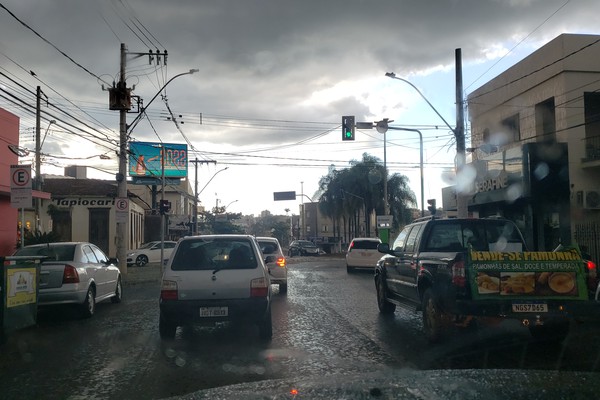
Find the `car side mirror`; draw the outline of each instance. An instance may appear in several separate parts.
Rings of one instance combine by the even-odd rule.
[[[379,243],[377,247],[377,249],[380,253],[391,254],[390,252],[390,248],[388,243]]]

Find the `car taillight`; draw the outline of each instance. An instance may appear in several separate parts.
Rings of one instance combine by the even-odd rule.
[[[286,266],[286,262],[285,258],[278,258],[276,262],[276,263],[279,267],[284,268]]]
[[[174,281],[164,280],[162,282],[161,288],[161,292],[160,296],[161,300],[177,300],[178,298],[178,291],[177,282]]]
[[[465,268],[464,261],[460,260],[461,261],[455,261],[452,265],[452,282],[454,286],[461,287],[465,287],[466,283]]]
[[[78,283],[80,282],[79,277],[77,270],[74,266],[66,264],[64,269],[62,282],[63,284],[74,283]]]
[[[268,295],[268,290],[269,288],[267,279],[263,278],[256,278],[258,279],[253,279],[251,282],[251,297],[267,297]]]
[[[598,273],[596,264],[592,261],[587,259],[586,264],[588,280],[588,289],[593,291],[597,289],[596,288],[598,281]]]

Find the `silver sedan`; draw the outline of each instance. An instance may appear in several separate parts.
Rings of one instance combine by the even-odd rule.
[[[91,317],[95,312],[96,303],[105,300],[109,299],[114,303],[120,303],[122,295],[122,282],[116,259],[109,259],[102,250],[92,243],[84,242],[58,242],[26,246],[18,250],[9,259],[11,263],[25,262],[29,259],[36,258],[41,258],[38,305],[45,306],[63,304],[76,304],[80,309],[84,317]]]

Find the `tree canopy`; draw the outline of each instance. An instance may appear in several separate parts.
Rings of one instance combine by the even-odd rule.
[[[358,161],[354,160],[350,162],[350,167],[339,171],[331,166],[328,174],[320,179],[319,186],[319,211],[335,221],[339,221],[350,234],[355,236],[361,233],[358,228],[366,219],[365,212],[368,217],[375,211],[375,215],[384,215],[384,179],[386,172],[380,159],[364,152],[362,160]],[[416,199],[415,195],[408,185],[408,177],[397,173],[391,174],[387,173],[387,190],[390,213],[393,217],[394,225],[396,229],[412,220],[411,208],[416,207]],[[370,226],[366,224],[367,233],[370,237]]]

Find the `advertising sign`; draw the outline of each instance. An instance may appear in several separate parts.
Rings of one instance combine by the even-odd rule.
[[[498,252],[476,251],[472,250],[468,252],[468,262],[472,266],[474,273],[471,282],[471,288],[474,298],[479,299],[579,299],[583,300],[587,299],[587,290],[585,280],[584,264],[577,249],[553,252]]]
[[[180,178],[187,177],[188,155],[186,144],[163,143],[151,142],[130,142],[129,145],[130,152],[129,157],[129,175],[132,177],[146,177],[161,178],[163,171],[163,158],[164,160],[164,176],[167,178]]]
[[[7,270],[6,306],[9,308],[29,304],[35,304],[37,300],[36,287],[36,268],[16,268]]]

